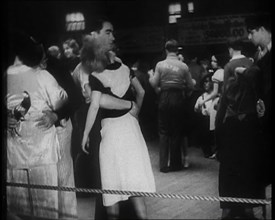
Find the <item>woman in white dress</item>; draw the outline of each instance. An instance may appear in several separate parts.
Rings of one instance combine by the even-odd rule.
[[[100,155],[99,153],[102,187],[103,189],[120,190],[155,192],[155,183],[147,147],[139,126],[137,118],[130,114],[129,110],[112,110],[102,109],[101,134],[102,138],[100,146]],[[85,153],[86,145],[89,133],[92,127],[99,108],[100,99],[102,94],[108,94],[122,99],[133,100],[132,89],[131,85],[135,88],[136,94],[136,105],[141,108],[144,92],[136,77],[130,74],[130,69],[120,62],[116,61],[115,57],[103,51],[98,53],[96,46],[88,45],[92,48],[90,51],[94,57],[91,61],[94,71],[90,76],[90,86],[92,90],[91,95],[91,103],[88,112],[82,143],[82,148]],[[108,219],[117,219],[119,212],[119,201],[123,201],[129,199],[133,202],[136,216],[140,219],[147,219],[145,200],[141,197],[131,197],[128,195],[119,195],[103,194],[103,205],[106,206]]]
[[[213,69],[214,72],[212,76],[213,88],[213,89],[210,95],[206,98],[203,101],[199,102],[199,108],[201,108],[207,102],[212,99],[212,105],[214,109],[215,110],[210,112],[210,128],[211,130],[215,130],[215,124],[217,111],[220,98],[222,91],[224,75],[224,71],[223,67],[227,62],[227,57],[224,55],[216,54],[211,56],[211,65]],[[217,149],[213,149],[214,153],[209,157],[212,159],[216,158],[216,153]],[[213,147],[216,148],[216,147],[217,146]]]

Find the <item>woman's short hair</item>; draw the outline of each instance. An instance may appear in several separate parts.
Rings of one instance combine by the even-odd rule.
[[[107,52],[108,51],[104,50],[104,47],[97,38],[95,38],[90,35],[86,35],[83,39],[81,51],[80,49],[80,57],[81,63],[92,71],[96,71],[99,72],[103,71],[106,66],[108,63],[108,59]]]
[[[79,55],[79,49],[80,51],[79,46],[79,45],[75,39],[68,39],[62,44],[65,44],[69,46],[71,49],[72,47],[72,50],[75,55]]]

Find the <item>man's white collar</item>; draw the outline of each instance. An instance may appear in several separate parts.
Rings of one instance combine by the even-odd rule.
[[[233,55],[231,59],[230,60],[230,61],[236,59],[244,58],[245,56],[241,54],[237,54],[239,55]]]

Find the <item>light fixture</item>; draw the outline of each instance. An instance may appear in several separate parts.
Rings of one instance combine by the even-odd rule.
[[[190,0],[187,4],[188,12],[190,13],[194,13],[194,3],[191,1]]]
[[[177,23],[177,19],[180,18],[181,18],[181,4],[178,2],[174,3],[169,4],[168,8],[169,16],[169,23]]]
[[[75,31],[84,30],[85,28],[85,19],[82,13],[80,12],[74,12],[76,13],[71,13],[66,15],[65,20],[66,18],[66,30],[69,31]]]

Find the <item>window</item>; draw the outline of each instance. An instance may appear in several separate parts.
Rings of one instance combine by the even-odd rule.
[[[187,3],[188,11],[190,13],[194,13],[194,3],[191,1]]]
[[[77,13],[71,13],[66,15],[66,30],[69,31],[76,31],[85,30],[85,20],[83,14],[79,12],[75,12]]]
[[[168,9],[169,15],[169,23],[177,23],[177,19],[180,18],[181,18],[181,4],[179,3],[173,3],[171,4],[170,4]]]

